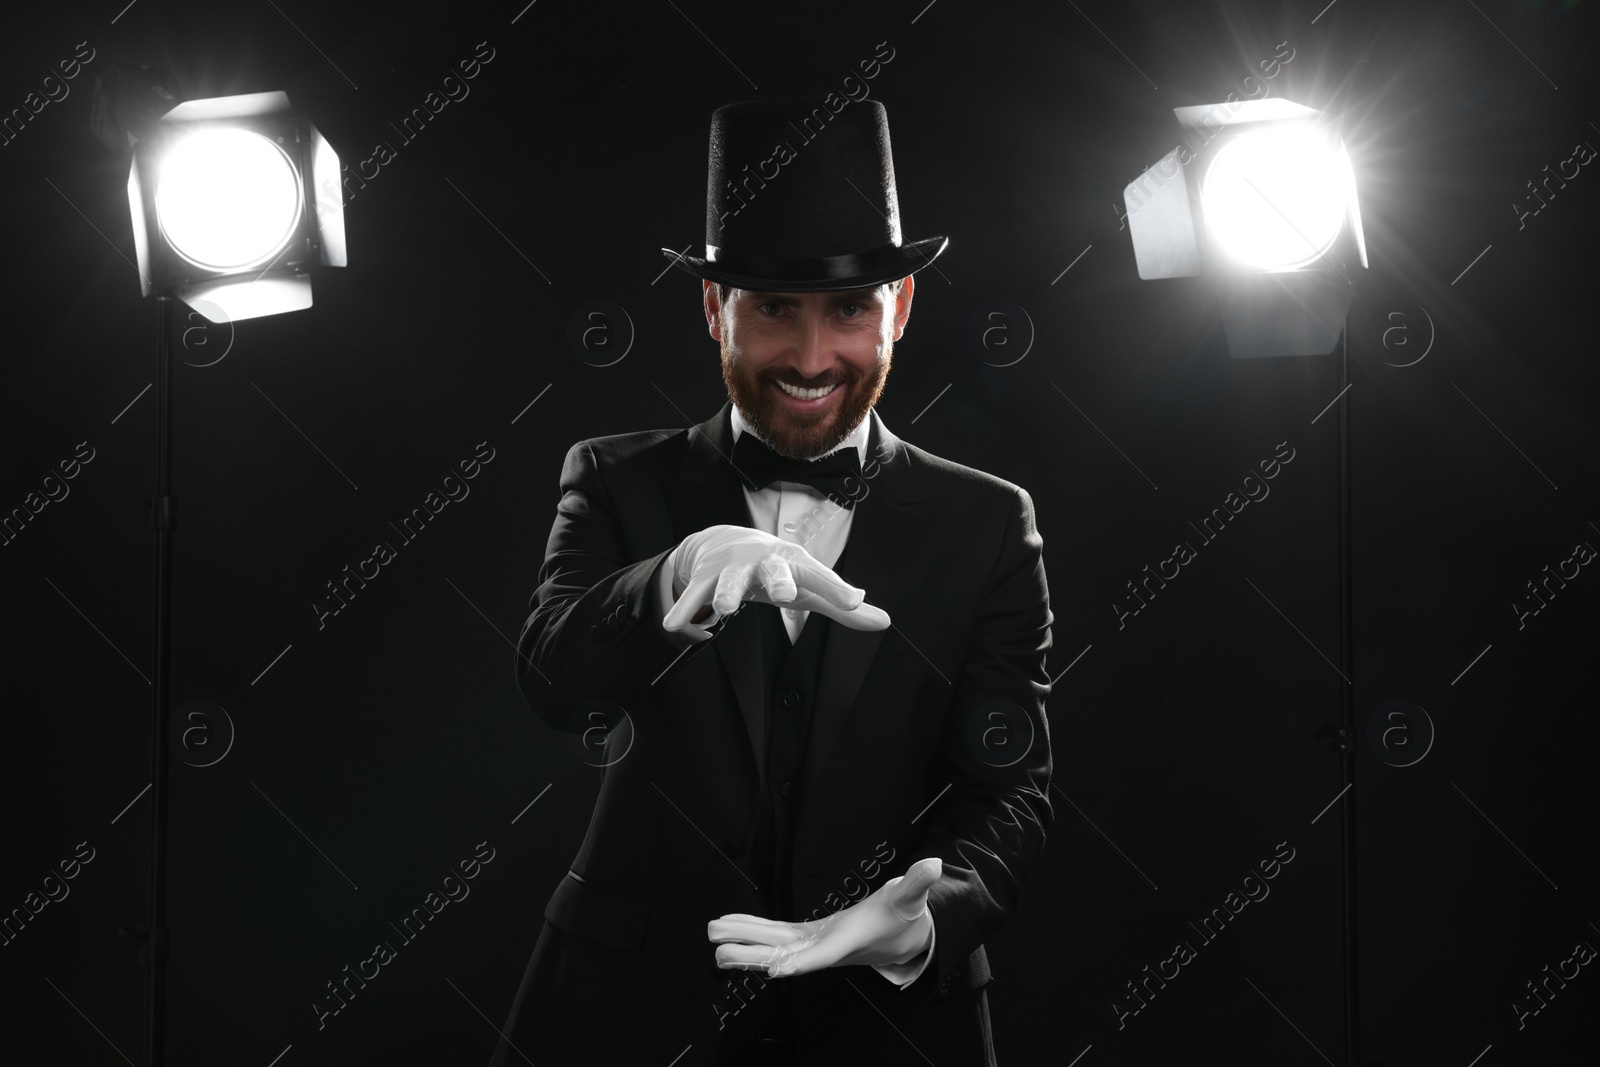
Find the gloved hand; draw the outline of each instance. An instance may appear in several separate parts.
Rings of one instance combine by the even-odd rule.
[[[707,603],[714,613],[710,624],[734,612],[747,600],[819,612],[853,629],[884,630],[891,622],[886,612],[864,602],[865,592],[846,582],[801,546],[747,526],[717,525],[687,536],[675,551],[674,591],[682,591],[663,619],[663,628],[697,641],[709,640],[709,630],[692,620]]]
[[[708,939],[719,946],[716,950],[717,965],[724,969],[764,970],[770,978],[802,974],[834,966],[904,964],[929,948],[933,923],[927,904],[928,892],[942,875],[942,860],[930,856],[912,864],[905,875],[893,879],[862,900],[823,919],[794,923],[775,921],[744,914],[729,914],[708,923]]]

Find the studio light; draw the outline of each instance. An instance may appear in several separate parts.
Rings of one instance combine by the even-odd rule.
[[[303,195],[299,176],[287,154],[277,144],[256,133],[239,129],[215,129],[193,133],[174,144],[162,160],[154,197],[156,218],[161,232],[177,254],[196,268],[216,272],[232,272],[258,267],[280,256],[292,238],[301,216]]]
[[[1354,187],[1348,159],[1337,144],[1305,131],[1274,130],[1250,132],[1221,146],[1204,175],[1200,197],[1205,220],[1220,248],[1244,264],[1266,270],[1291,270],[1308,266],[1330,250],[1343,222],[1347,189]]]
[[[1284,100],[1261,99],[1173,109],[1186,134],[1185,140],[1125,188],[1126,218],[1141,279],[1206,276],[1215,290],[1231,357],[1323,356],[1339,349],[1337,384],[1330,388],[1338,408],[1339,672],[1346,682],[1340,692],[1340,719],[1314,734],[1334,741],[1340,757],[1342,795],[1355,785],[1353,677],[1353,567],[1351,513],[1351,385],[1346,317],[1354,295],[1353,274],[1368,265],[1352,162],[1337,129],[1318,111]],[[1357,901],[1353,815],[1340,819],[1343,891],[1345,1024],[1351,1062],[1356,1062],[1357,973],[1353,951]]]
[[[1285,100],[1263,99],[1173,109],[1187,137],[1125,188],[1126,216],[1140,277],[1146,280],[1207,275],[1215,281],[1231,356],[1325,355],[1335,347],[1355,289],[1350,272],[1367,264],[1353,168],[1341,137],[1320,112]]]
[[[166,973],[173,940],[168,926],[167,885],[170,755],[187,734],[181,709],[172,709],[173,540],[179,512],[173,490],[173,356],[177,300],[216,324],[310,308],[312,269],[347,264],[338,157],[312,124],[293,113],[286,93],[270,92],[178,102],[166,72],[143,65],[118,64],[96,78],[89,129],[106,147],[131,159],[127,187],[142,294],[155,297],[156,486],[150,501],[154,539],[154,606],[151,719],[151,814],[148,923],[122,928],[138,942],[146,973],[144,1067],[162,1067],[166,1044]],[[184,337],[192,327],[193,315],[186,315]]]
[[[117,145],[125,138],[132,155],[128,191],[143,294],[173,295],[213,321],[241,320],[311,307],[311,271],[320,266],[343,267],[347,262],[338,156],[313,125],[293,112],[285,92],[268,92],[182,102],[152,120],[146,110],[105,105],[106,114],[135,114],[139,120],[102,138]],[[119,89],[148,99],[149,89],[130,77]]]

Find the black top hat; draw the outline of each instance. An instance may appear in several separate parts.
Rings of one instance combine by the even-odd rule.
[[[694,275],[743,289],[766,291],[831,291],[873,287],[909,274],[931,263],[948,245],[948,237],[938,236],[903,244],[886,110],[877,100],[849,101],[837,112],[812,100],[791,99],[744,102],[720,107],[712,114],[708,171],[705,256],[699,257],[662,249],[679,266]]]

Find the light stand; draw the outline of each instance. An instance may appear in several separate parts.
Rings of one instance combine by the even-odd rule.
[[[154,692],[152,707],[152,798],[150,870],[150,920],[144,932],[148,971],[145,1058],[146,1067],[156,1067],[163,1062],[164,1038],[165,978],[169,936],[165,922],[168,785],[169,760],[167,719],[170,697],[172,550],[171,536],[175,525],[175,502],[171,494],[171,325],[173,298],[168,295],[157,296],[157,477],[151,512],[155,541]]]
[[[1342,904],[1344,945],[1343,962],[1344,1007],[1347,1067],[1359,1064],[1357,885],[1356,821],[1354,816],[1355,746],[1353,675],[1353,593],[1352,580],[1349,400],[1346,396],[1339,406],[1339,498],[1340,670],[1347,682],[1342,689],[1338,751],[1341,758],[1341,792],[1351,790],[1348,806],[1340,808],[1341,834]],[[1340,376],[1341,392],[1349,387],[1348,321],[1341,335]]]

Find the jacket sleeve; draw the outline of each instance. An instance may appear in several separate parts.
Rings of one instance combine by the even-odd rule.
[[[630,559],[620,513],[606,488],[592,442],[574,444],[566,456],[560,480],[562,493],[528,616],[517,639],[516,678],[525,700],[540,719],[556,729],[575,729],[599,700],[615,704],[635,715],[645,704],[652,682],[680,655],[697,654],[662,629],[658,571],[675,546],[643,559]]]
[[[1024,489],[1016,488],[998,554],[977,605],[969,651],[963,663],[942,738],[934,788],[948,786],[929,809],[921,848],[906,857],[906,868],[923,857],[940,856],[944,871],[927,898],[938,934],[926,971],[896,995],[912,1004],[949,991],[973,952],[1000,928],[1019,903],[1023,881],[1041,850],[1054,814],[1048,798],[1052,759],[1044,703],[1051,687],[1044,660],[1051,641],[1047,583],[1032,501]]]

